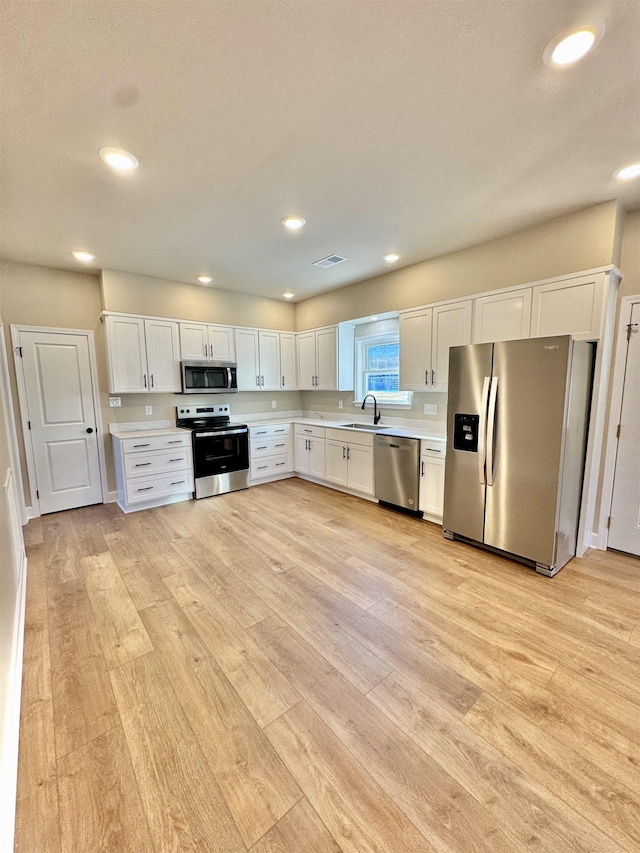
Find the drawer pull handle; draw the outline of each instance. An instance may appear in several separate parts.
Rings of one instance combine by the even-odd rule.
[[[267,433],[267,431],[265,430],[261,431],[256,432],[256,435],[266,435]]]
[[[261,446],[256,448],[258,450],[262,450],[267,449],[267,446]]]
[[[312,433],[314,431],[311,429],[306,429],[305,427],[304,432],[308,433]]]
[[[137,444],[133,446],[134,448],[147,447],[151,446],[150,443],[146,443],[144,444]]]
[[[285,432],[285,429],[283,428],[279,428],[281,429],[276,429],[274,432],[278,433],[283,432]]]
[[[177,440],[174,440],[168,441],[168,444],[182,444],[183,442],[182,438]]]
[[[183,461],[182,457],[178,458],[174,458],[169,460],[169,462],[179,462]]]
[[[262,470],[267,468],[268,466],[266,465],[262,465],[264,466],[258,466],[258,469],[256,470]]]
[[[138,488],[137,491],[140,492],[151,490],[155,487],[151,486],[150,487]]]
[[[280,444],[276,444],[275,447],[285,447],[286,445],[286,443],[278,443]]]
[[[182,480],[180,481],[175,481],[171,482],[171,486],[172,485],[182,484],[186,482],[187,481]]]
[[[152,462],[148,462],[144,463],[136,463],[134,467],[143,467],[152,465]]]
[[[431,448],[425,448],[429,451],[432,452],[441,453],[442,451],[441,449]]]
[[[276,463],[276,467],[283,466],[287,463],[284,462],[280,462],[282,463]]]

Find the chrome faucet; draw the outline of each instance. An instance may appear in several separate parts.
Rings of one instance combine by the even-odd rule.
[[[378,412],[377,404],[377,400],[373,394],[367,394],[364,398],[361,406],[362,410],[365,410],[366,399],[370,396],[374,402],[374,425],[378,424],[381,418],[381,413]]]

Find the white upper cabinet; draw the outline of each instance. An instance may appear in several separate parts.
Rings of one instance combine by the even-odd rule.
[[[294,333],[288,333],[280,332],[280,377],[281,381],[280,390],[292,390],[297,389],[296,364],[296,337]]]
[[[196,323],[180,322],[180,340],[181,358],[186,359],[201,359],[231,361],[235,361],[234,328],[229,326]]]
[[[151,320],[135,317],[106,315],[105,322],[109,384],[109,393],[179,392],[181,388],[180,373],[179,325],[176,321]]]
[[[471,338],[472,300],[465,300],[433,307],[431,382],[431,390],[446,390],[448,385],[449,347],[471,344]]]
[[[569,334],[580,340],[594,340],[600,338],[607,291],[606,282],[607,276],[603,273],[539,285],[533,287],[531,331],[531,337],[538,337]]]
[[[260,390],[259,340],[258,330],[252,329],[236,328],[235,333],[235,346],[237,365],[237,380],[238,390]]]
[[[177,322],[158,320],[144,320],[147,358],[149,391],[174,393],[181,390],[179,330]]]
[[[399,336],[400,364],[399,377],[401,390],[427,391],[431,385],[431,354],[432,322],[433,308],[424,308],[418,310],[401,313],[399,317]]]
[[[260,386],[262,390],[280,390],[281,386],[280,363],[280,333],[276,331],[259,331],[259,364]]]
[[[302,390],[354,390],[354,326],[347,323],[297,334],[297,347],[298,387]]]
[[[449,352],[450,347],[471,343],[472,300],[462,301],[400,313],[399,322],[400,357],[400,389],[418,391],[447,389]]]
[[[528,338],[530,333],[532,289],[527,288],[519,290],[480,297],[474,300],[474,312],[473,343],[484,343]]]

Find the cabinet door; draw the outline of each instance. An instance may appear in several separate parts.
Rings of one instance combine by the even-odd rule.
[[[348,487],[366,494],[373,494],[373,448],[357,445],[348,444]],[[328,454],[327,456],[327,466],[328,464]]]
[[[338,368],[337,355],[337,328],[333,327],[328,329],[323,329],[316,332],[316,372],[317,380],[316,387],[320,390],[337,390],[337,372]]]
[[[301,473],[310,473],[310,452],[308,442],[311,440],[303,436],[296,436],[295,447],[295,470]]]
[[[533,287],[531,333],[531,337],[539,337],[570,334],[581,340],[595,340],[600,337],[606,292],[605,275],[601,274],[591,277],[582,277],[561,282],[542,285]]]
[[[433,308],[432,356],[431,371],[431,390],[446,391],[448,384],[449,348],[453,346],[465,345],[471,343],[472,300],[466,300]]]
[[[259,331],[259,357],[261,381],[261,386],[262,390],[280,390],[281,386],[280,365],[280,336],[278,332],[273,331]]]
[[[445,460],[441,459],[423,456],[421,460],[421,474],[419,502],[419,509],[424,512],[442,519],[444,496],[444,480]]]
[[[211,325],[208,328],[209,356],[215,360],[222,360],[235,361],[235,350],[234,327]]]
[[[531,288],[507,293],[502,293],[478,298],[474,300],[474,320],[473,343],[485,343],[528,338],[530,330],[531,304],[532,294]]]
[[[310,451],[309,472],[311,475],[321,479],[325,479],[325,472],[326,468],[325,463],[325,439],[310,438]]]
[[[149,374],[148,383],[150,392],[181,392],[180,359],[179,328],[178,322],[157,320],[144,320],[148,370]]]
[[[315,331],[299,333],[296,337],[298,387],[302,390],[309,390],[315,388],[316,363],[316,350]]]
[[[346,488],[348,485],[348,473],[347,448],[345,444],[336,440],[327,439],[325,448],[326,452],[326,480]]]
[[[106,316],[105,325],[110,393],[139,393],[148,391],[148,381],[143,319],[131,317],[116,317]]]
[[[280,386],[281,390],[293,390],[297,389],[296,367],[296,336],[292,333],[280,333]]]
[[[258,331],[251,329],[235,329],[235,344],[237,363],[237,380],[238,390],[260,390],[259,377],[260,373],[259,362],[259,352]]]
[[[433,308],[400,314],[399,321],[399,345],[400,361],[399,378],[400,390],[427,391],[431,386],[431,353],[432,319]]]
[[[208,340],[208,328],[206,324],[184,323],[180,323],[180,350],[182,359],[202,359],[209,357]]]

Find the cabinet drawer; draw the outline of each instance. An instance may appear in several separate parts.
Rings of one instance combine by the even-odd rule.
[[[366,431],[360,431],[351,429],[347,430],[328,428],[326,431],[326,438],[346,444],[373,447],[375,433]]]
[[[295,434],[307,437],[325,438],[326,428],[322,427],[312,426],[304,424],[295,424]]]
[[[250,426],[249,429],[250,439],[260,438],[271,438],[290,434],[290,424],[279,423],[259,426]]]
[[[126,482],[127,503],[132,504],[170,495],[193,491],[193,476],[191,470],[183,471],[172,474],[159,475],[151,477],[132,478]]]
[[[285,454],[280,456],[273,456],[266,459],[260,459],[252,460],[251,465],[251,479],[258,479],[263,478],[293,471],[292,458],[290,454]]]
[[[289,441],[289,437],[287,435],[278,437],[262,439],[258,438],[251,439],[250,443],[251,459],[277,454],[281,455],[289,452],[290,448]]]
[[[164,435],[146,436],[143,434],[121,440],[122,449],[124,453],[136,453],[144,451],[163,450],[167,450],[174,448],[191,447],[191,431],[184,431],[183,434],[175,433]]]
[[[423,439],[421,441],[421,455],[436,458],[444,458],[446,454],[446,444],[445,440]]]
[[[128,454],[124,460],[125,473],[127,477],[138,477],[143,475],[152,474],[170,473],[174,470],[178,471],[191,468],[191,448],[179,448],[170,450],[152,451],[147,453],[141,452]]]

